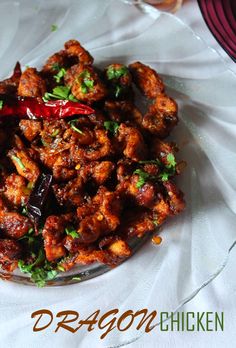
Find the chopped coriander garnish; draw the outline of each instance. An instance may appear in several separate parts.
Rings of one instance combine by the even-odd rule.
[[[157,226],[159,225],[157,220],[153,220],[154,225]]]
[[[91,77],[91,75],[89,71],[88,70],[84,70],[78,77],[82,79],[81,88],[82,93],[85,94],[89,92],[89,90],[92,90],[94,86],[94,81]]]
[[[79,133],[79,134],[83,134],[83,132],[77,127],[75,125],[77,121],[75,118],[74,120],[72,120],[68,122],[73,130]]]
[[[55,129],[53,132],[53,134],[52,132],[50,136],[52,137],[55,137],[59,134],[60,130],[58,129]]]
[[[58,29],[58,26],[56,24],[52,24],[51,27],[51,31],[54,32]]]
[[[65,229],[66,234],[70,236],[74,239],[75,238],[79,238],[80,236],[78,232],[71,226],[69,226],[66,228]]]
[[[170,174],[171,173],[165,172],[164,172],[160,174],[160,177],[162,181],[168,181]]]
[[[75,102],[78,102],[78,99],[75,98],[73,94],[70,93],[68,97],[68,100]]]
[[[146,182],[150,177],[150,174],[149,174],[144,171],[140,169],[136,169],[134,172],[135,175],[136,173],[139,177],[138,182],[137,180],[136,186],[137,188],[141,188]]]
[[[28,212],[27,208],[28,207],[24,206],[22,208],[21,214],[27,216]]]
[[[72,278],[72,280],[76,280],[80,281],[82,279],[78,276],[76,276]]]
[[[53,95],[57,98],[59,97],[61,99],[67,99],[69,95],[70,91],[70,88],[66,86],[58,86],[53,89]]]
[[[35,261],[31,264],[25,264],[24,260],[19,260],[18,262],[18,266],[21,272],[26,273],[30,275],[31,279],[38,287],[42,287],[45,286],[47,280],[52,280],[57,276],[58,272],[51,267],[50,263],[46,260],[45,261],[45,256],[44,252],[41,248]],[[33,252],[32,255],[33,257]]]
[[[123,76],[128,74],[129,71],[127,67],[123,66],[119,68],[114,68],[114,66],[110,66],[107,70],[107,74],[108,80],[114,79],[118,79]]]
[[[63,266],[59,265],[57,265],[58,270],[62,272],[65,272],[65,270]]]
[[[105,121],[104,124],[104,128],[108,131],[112,133],[114,135],[116,134],[119,128],[119,124],[117,122],[113,121]]]
[[[67,71],[63,68],[61,68],[55,76],[54,74],[54,78],[58,84],[59,82],[60,84],[61,79],[65,76],[66,72]]]
[[[53,93],[50,93],[46,92],[43,97],[44,102],[46,102],[51,99],[60,99],[67,100],[70,94],[70,88],[62,85],[60,86],[58,86],[53,89]]]
[[[0,111],[3,107],[3,103],[4,104],[3,100],[0,100]]]
[[[59,71],[61,68],[59,64],[60,63],[54,63],[52,66],[52,70],[57,71]]]
[[[15,161],[19,166],[22,170],[25,170],[26,168],[22,162],[21,159],[14,155],[11,156],[11,157],[13,161]]]
[[[26,239],[29,244],[33,242],[34,242],[35,239],[33,235],[32,237],[32,235],[34,231],[33,227],[32,229],[31,227],[28,232],[24,236],[19,239],[19,240],[23,240]]]
[[[122,87],[118,85],[116,85],[115,90],[115,96],[117,99],[120,95],[122,91]]]
[[[174,155],[171,153],[169,153],[166,158],[168,163],[168,167],[167,165],[168,168],[173,167],[177,166],[176,165],[176,163]]]

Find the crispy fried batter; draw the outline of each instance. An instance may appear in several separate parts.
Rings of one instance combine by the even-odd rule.
[[[9,202],[14,206],[16,206],[25,205],[27,202],[31,191],[27,186],[26,180],[21,176],[13,173],[6,178],[5,183],[5,189],[4,193],[3,193],[8,202]]]
[[[31,142],[32,141],[40,134],[42,126],[41,127],[41,122],[36,120],[21,120],[19,124],[19,126],[23,134],[27,140]]]
[[[146,157],[147,153],[147,148],[142,135],[139,130],[128,126],[123,123],[122,123],[119,128],[119,132],[118,139],[120,142],[124,144],[124,148],[123,152],[126,157],[131,159],[134,161],[138,161],[142,160]]]
[[[18,239],[25,235],[29,230],[32,226],[31,222],[30,222],[29,218],[26,217],[18,213],[14,212],[0,211],[0,227],[4,232],[7,237],[12,237],[10,238]]]
[[[18,89],[18,95],[24,97],[41,97],[45,94],[46,90],[46,85],[45,81],[41,78],[39,74],[35,68],[27,68],[22,74],[20,78]]]
[[[13,148],[8,152],[8,156],[10,157],[12,161],[15,166],[18,173],[20,175],[27,179],[29,181],[33,183],[36,181],[40,173],[40,171],[37,164],[33,161],[27,153],[26,150],[18,150],[17,148]]]
[[[104,99],[107,94],[107,89],[95,70],[91,66],[87,66],[82,64],[78,64],[71,67],[67,72],[64,78],[65,82],[67,86],[71,87],[71,91],[74,96],[79,100],[91,104],[97,101]]]
[[[148,98],[153,99],[157,97],[159,95],[164,92],[164,85],[162,80],[155,70],[154,70],[148,66],[140,62],[136,62],[129,65],[129,68],[131,72],[134,81],[137,86],[144,95]]]
[[[21,257],[22,253],[22,249],[20,244],[16,241],[8,239],[0,239],[0,264],[1,268],[7,271],[12,272],[16,267],[17,269],[18,261]]]
[[[83,47],[81,45],[77,40],[70,40],[65,43],[65,48],[66,54],[70,57],[77,57],[80,63],[82,63],[85,65],[92,65],[94,60],[93,58],[87,50]]]
[[[171,98],[165,95],[159,95],[155,100],[153,104],[149,108],[147,112],[144,116],[142,124],[144,128],[153,134],[159,136],[157,137],[163,138],[169,135],[173,128],[178,123],[178,119],[177,112],[178,110],[176,102]]]

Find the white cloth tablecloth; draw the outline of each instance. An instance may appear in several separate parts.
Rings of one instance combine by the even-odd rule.
[[[236,251],[234,248],[230,255],[228,263],[222,273],[214,280],[203,289],[199,293],[194,299],[182,307],[180,311],[191,312],[204,312],[208,311],[219,312],[224,312],[225,318],[225,327],[223,332],[152,332],[139,339],[139,342],[130,345],[130,348],[158,347],[173,348],[204,348],[217,347],[231,348],[235,346],[236,330],[236,280],[235,276],[236,262]],[[202,17],[196,0],[189,0],[184,2],[183,7],[175,14],[180,18],[194,30],[196,34],[203,38],[208,45],[218,51],[223,58],[230,69],[236,72],[236,65],[221,47],[210,32]]]
[[[82,341],[79,335],[63,334],[63,345],[60,336],[53,334],[47,335],[46,333],[32,334],[32,321],[29,314],[40,308],[50,308],[55,313],[60,310],[68,309],[81,310],[76,306],[79,304],[89,308],[93,308],[93,301],[98,301],[93,295],[89,284],[93,284],[93,289],[103,297],[104,308],[116,308],[118,301],[126,303],[122,293],[117,294],[115,286],[113,289],[114,293],[109,292],[109,287],[101,286],[99,279],[94,279],[94,281],[82,284],[82,289],[78,284],[69,288],[52,288],[38,291],[32,288],[22,290],[22,287],[11,283],[1,284],[0,295],[0,348],[20,348],[43,347],[47,348],[56,346],[60,348],[69,347],[89,348],[96,347],[106,347],[110,345],[99,341],[99,343],[87,336]],[[226,267],[218,277],[199,292],[195,298],[180,309],[186,311],[217,311],[225,313],[225,327],[224,332],[162,332],[155,330],[148,334],[144,334],[140,339],[129,345],[131,348],[148,347],[233,347],[236,329],[236,319],[235,296],[236,282],[233,271],[236,264],[235,258],[236,250],[232,250]],[[219,46],[207,28],[202,18],[196,1],[187,1],[176,15],[192,28],[195,32],[205,40],[208,45],[219,51],[225,62],[231,70],[236,71],[235,65]],[[126,289],[128,299],[132,301],[133,292],[136,296],[137,304],[142,309],[143,298],[137,296],[140,292],[135,293],[132,286]],[[122,265],[123,270],[131,269],[132,262],[134,271],[134,258],[127,263]],[[89,290],[91,294],[90,301],[83,303],[83,297]],[[134,278],[134,288],[140,277],[138,273]],[[117,303],[109,303],[107,299],[117,299]],[[108,283],[109,272],[102,279]],[[157,295],[160,301],[163,292]],[[146,287],[150,286],[150,282],[145,282]],[[7,299],[7,303],[4,303],[4,295]],[[136,31],[135,20],[133,25]],[[191,66],[191,57],[188,61]],[[97,28],[99,34],[101,28]],[[121,272],[115,270],[112,272]],[[127,25],[131,23],[123,23]]]

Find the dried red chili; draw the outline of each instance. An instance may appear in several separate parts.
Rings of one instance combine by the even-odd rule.
[[[16,116],[20,118],[26,118],[33,119],[37,118],[52,119],[56,119],[63,118],[79,114],[88,115],[94,113],[94,109],[84,104],[79,103],[66,100],[58,100],[45,102],[39,101],[35,98],[27,98],[17,97],[19,98],[10,97],[6,98],[5,96],[2,98],[3,102],[2,107],[0,110],[0,116]]]

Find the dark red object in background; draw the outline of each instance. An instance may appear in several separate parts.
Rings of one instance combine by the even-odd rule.
[[[236,0],[198,0],[199,6],[205,21],[215,38],[232,59],[236,62]]]

